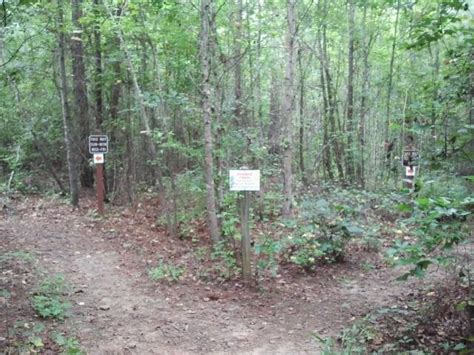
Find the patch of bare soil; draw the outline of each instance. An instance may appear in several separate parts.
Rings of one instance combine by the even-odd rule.
[[[94,208],[90,205],[74,211],[62,203],[37,199],[29,199],[16,205],[13,212],[0,217],[1,253],[28,252],[35,256],[35,268],[42,268],[52,274],[62,274],[71,287],[68,297],[72,305],[71,316],[55,326],[76,337],[85,351],[90,354],[198,354],[202,353],[277,354],[317,353],[321,346],[312,335],[333,336],[357,319],[379,307],[389,307],[412,291],[419,281],[413,281],[409,284],[395,281],[398,272],[383,265],[376,254],[353,250],[344,264],[321,268],[319,272],[311,275],[296,274],[292,269],[285,269],[277,278],[263,280],[255,290],[245,287],[237,280],[220,284],[202,281],[196,274],[199,268],[195,264],[195,241],[172,239],[154,225],[154,214],[144,211],[134,213],[121,209],[110,210],[105,220],[96,219],[87,212]],[[7,315],[0,323],[1,344],[5,349],[18,339],[9,332],[22,317],[34,318],[28,304],[28,292],[17,279],[12,283],[7,274],[18,265],[10,265],[2,270],[2,280],[9,279],[9,284],[0,286],[22,296],[2,303],[2,313]],[[146,272],[156,261],[156,252],[187,265],[186,277],[177,283],[158,283],[151,281]],[[362,267],[365,260],[371,260],[372,269]],[[201,237],[198,243],[203,246],[210,242]],[[55,352],[54,344],[43,348]]]

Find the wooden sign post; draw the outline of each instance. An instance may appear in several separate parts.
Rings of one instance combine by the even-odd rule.
[[[419,155],[418,151],[411,146],[409,146],[403,152],[402,160],[402,164],[405,168],[405,176],[403,180],[406,188],[410,189],[414,189],[414,181],[418,166],[419,162]]]
[[[252,278],[251,265],[251,249],[249,212],[250,200],[249,191],[260,191],[260,170],[250,170],[244,167],[239,170],[229,170],[229,185],[231,191],[243,191],[243,196],[240,201],[241,205],[241,232],[242,268],[242,278],[244,282],[250,282]]]
[[[89,151],[93,156],[93,161],[96,166],[96,192],[97,208],[99,215],[104,216],[104,203],[105,195],[104,172],[104,154],[108,153],[108,137],[105,135],[90,135],[89,138]]]

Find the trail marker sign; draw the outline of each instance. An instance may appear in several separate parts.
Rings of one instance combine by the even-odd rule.
[[[103,154],[108,153],[108,136],[106,135],[90,135],[89,138],[89,153],[92,154]]]
[[[94,154],[93,156],[93,160],[94,164],[104,164],[104,154],[100,153],[102,154]]]
[[[260,191],[260,170],[239,169],[241,170],[229,170],[229,181],[230,191]]]
[[[104,214],[104,201],[105,195],[104,172],[104,154],[108,153],[108,135],[89,135],[89,153],[93,155],[93,162],[96,167],[96,190],[97,208],[98,212],[102,217]]]
[[[260,170],[251,170],[246,167],[243,167],[238,170],[229,170],[229,186],[231,191],[244,191],[240,196],[241,234],[242,271],[242,278],[245,283],[252,283],[251,258],[251,249],[250,226],[250,191],[260,191]]]

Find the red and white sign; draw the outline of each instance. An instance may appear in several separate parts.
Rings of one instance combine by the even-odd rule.
[[[247,170],[241,169],[243,170],[229,170],[229,181],[230,191],[260,191],[260,170]]]
[[[415,167],[407,166],[406,167],[406,176],[409,177],[414,177],[415,175],[415,169],[416,169]]]
[[[104,164],[104,154],[94,154],[93,156],[93,160],[94,164]]]

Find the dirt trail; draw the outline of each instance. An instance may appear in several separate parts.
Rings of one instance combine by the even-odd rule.
[[[18,250],[29,250],[37,256],[41,267],[51,272],[63,274],[72,288],[70,299],[74,304],[71,316],[63,326],[73,330],[87,354],[194,354],[198,353],[281,354],[318,353],[318,343],[309,335],[314,331],[324,335],[332,335],[369,310],[389,304],[401,294],[401,289],[392,282],[394,276],[384,272],[364,272],[359,268],[350,268],[336,276],[322,275],[318,278],[302,278],[299,285],[290,285],[281,280],[276,282],[277,286],[262,293],[231,288],[214,299],[206,297],[215,290],[188,280],[176,285],[156,285],[146,277],[146,261],[139,257],[140,252],[130,250],[103,233],[92,219],[74,214],[67,215],[62,211],[11,216],[0,221],[0,237]]]

